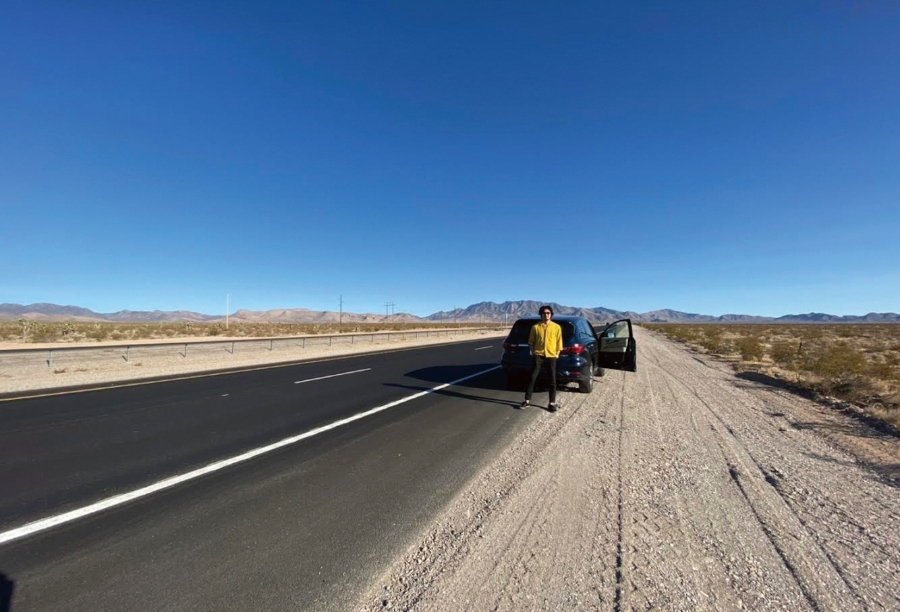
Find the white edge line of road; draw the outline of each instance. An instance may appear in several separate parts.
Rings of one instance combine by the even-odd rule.
[[[179,475],[173,476],[130,492],[110,497],[74,510],[35,521],[20,527],[0,533],[0,545],[14,541],[150,495],[186,482],[218,471],[348,424],[481,375],[499,368],[499,365],[409,396],[281,440]]]
[[[488,349],[493,348],[492,344],[491,346],[486,346],[473,349],[476,351]]]
[[[300,384],[315,381],[327,379],[341,376],[363,372],[370,371],[371,368],[362,369],[324,376],[308,379],[293,382],[295,384]]]

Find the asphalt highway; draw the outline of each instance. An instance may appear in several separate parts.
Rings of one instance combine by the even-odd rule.
[[[346,357],[260,370],[0,403],[0,586],[11,592],[11,611],[38,610],[344,610],[409,544],[462,485],[536,414],[514,410],[520,394],[506,391],[498,369],[499,339]],[[98,512],[79,514],[87,507],[187,475],[183,481]],[[69,519],[55,526],[47,523],[60,515]]]

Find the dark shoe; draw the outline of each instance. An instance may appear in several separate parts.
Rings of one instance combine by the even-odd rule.
[[[548,406],[548,410],[551,412],[557,412],[558,408],[558,405],[555,403],[550,403]]]
[[[529,400],[525,399],[527,400],[522,401],[520,405],[519,406],[520,409],[524,409],[528,407],[529,405]]]

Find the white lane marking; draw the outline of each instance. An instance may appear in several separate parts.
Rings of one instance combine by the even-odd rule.
[[[290,445],[424,396],[495,370],[501,366],[495,366],[476,373],[406,397],[282,440],[205,466],[186,473],[168,478],[130,492],[110,497],[81,508],[35,521],[20,527],[0,533],[0,545],[109,509],[172,487],[177,485],[249,460],[259,456]]]
[[[487,346],[483,347],[480,347],[473,350],[477,350],[475,351],[483,350],[493,348],[493,346]]]
[[[374,356],[416,350],[422,347],[404,347],[363,353],[356,353],[316,359],[305,359],[265,365],[232,369],[216,372],[203,372],[198,374],[167,377],[159,380],[140,380],[135,382],[115,383],[105,383],[98,386],[78,389],[68,389],[57,391],[50,391],[43,393],[32,393],[0,398],[0,403],[19,401],[23,399],[32,399],[92,392],[113,389],[160,384],[176,381],[189,380],[241,373],[261,371],[280,368],[295,367],[299,365],[337,361],[364,354],[368,356]],[[464,343],[469,341],[443,343],[435,346]]]
[[[324,376],[308,379],[293,382],[294,384],[298,384],[331,378],[341,376],[363,372],[372,370],[369,368],[362,369]]]

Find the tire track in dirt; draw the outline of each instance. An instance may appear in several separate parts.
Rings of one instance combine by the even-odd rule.
[[[697,412],[706,408],[702,399],[694,393],[693,389],[668,371],[664,366],[665,362],[651,352],[650,361],[654,367],[659,368],[659,377],[671,398],[687,413],[691,423],[691,431],[699,436],[693,447],[714,456],[713,460],[720,470],[727,470],[727,475],[732,476],[732,469],[720,440],[709,435],[716,432],[716,428],[707,415]],[[719,596],[731,600],[727,607],[740,608],[753,590],[753,556],[769,556],[759,547],[774,546],[775,558],[783,562],[786,558],[782,553],[782,549],[768,537],[766,525],[760,521],[756,530],[750,529],[749,538],[741,544],[742,551],[727,550],[734,547],[735,542],[729,542],[727,548],[719,553],[724,565],[731,565],[730,571],[734,574],[734,578],[715,589]],[[735,523],[747,514],[746,510],[751,500],[742,493],[736,500],[734,496],[720,498],[717,510],[728,515],[716,517],[718,523]],[[796,586],[796,593],[799,598],[805,599],[812,610],[819,609],[814,600],[807,598],[804,584],[793,571],[791,564],[784,564],[791,582]],[[755,601],[749,606],[754,609],[764,609],[765,601]],[[767,562],[765,570],[766,574],[777,574],[771,562]],[[673,385],[673,381],[682,385],[687,390],[687,394],[678,392]],[[742,562],[738,554],[751,557]],[[795,597],[794,606],[798,603]]]
[[[673,380],[684,387],[704,409],[729,468],[729,473],[790,573],[796,578],[812,608],[816,610],[853,610],[867,608],[865,601],[843,567],[825,545],[817,533],[799,514],[777,485],[778,481],[739,437],[731,423],[740,422],[731,402],[721,402],[721,395],[717,404],[718,411],[699,394],[706,387],[703,383],[691,385],[678,376],[669,372]],[[753,439],[753,446],[758,451],[767,447],[765,439]],[[756,408],[742,405],[746,412],[764,413]],[[724,406],[728,421],[720,414]]]
[[[627,445],[637,450],[630,475],[633,480],[625,509],[631,508],[633,528],[628,545],[636,560],[630,565],[633,576],[628,609],[706,610],[739,609],[742,604],[740,596],[729,585],[720,558],[708,556],[715,543],[704,541],[703,531],[689,519],[692,511],[685,496],[703,488],[698,482],[705,482],[706,460],[694,458],[703,445],[695,443],[696,424],[679,406],[664,379],[652,364],[652,355],[650,366],[644,365],[633,388],[634,394],[629,403],[631,407],[625,430],[633,442]],[[706,489],[715,489],[707,484]]]
[[[843,585],[850,593],[854,594],[843,573],[828,553],[816,543],[814,548],[807,546],[794,546],[789,536],[799,540],[815,541],[797,516],[775,488],[778,502],[760,482],[768,482],[765,471],[735,436],[734,432],[693,389],[688,389],[707,410],[711,421],[715,421],[710,430],[716,433],[731,478],[742,494],[754,516],[764,531],[787,569],[797,582],[813,610],[843,610],[830,594],[835,588],[842,589],[834,579],[831,585],[825,585],[820,566],[830,566]]]
[[[612,602],[613,580],[611,558],[597,558],[613,546],[609,527],[614,519],[609,487],[598,487],[581,476],[585,472],[601,474],[605,463],[593,451],[595,438],[608,435],[610,428],[608,407],[598,411],[597,400],[610,393],[599,388],[593,395],[562,394],[562,409],[553,415],[533,408],[519,414],[533,420],[522,437],[494,468],[479,477],[452,503],[440,525],[431,531],[408,558],[390,575],[383,578],[372,609],[384,609],[386,600],[391,607],[408,610],[490,610],[601,609],[603,601]],[[572,514],[572,506],[590,511]],[[499,489],[493,497],[488,491]],[[571,456],[573,461],[559,460]]]
[[[619,423],[617,441],[617,505],[616,518],[617,528],[616,547],[614,612],[620,612],[623,608],[623,595],[624,539],[624,466],[623,449],[625,402],[624,392],[619,402]]]
[[[697,552],[697,546],[689,535],[684,498],[682,490],[678,489],[673,497],[674,506],[677,522],[677,531],[680,539],[684,544],[691,573],[691,579],[698,597],[696,610],[718,609],[719,607],[715,592],[711,587],[704,574],[699,571],[700,564]],[[650,396],[649,406],[652,411],[655,437],[655,442],[662,449],[666,438],[661,430],[662,417],[660,400],[648,378],[646,386]]]
[[[757,391],[713,359],[701,360],[677,345],[638,329],[641,369],[636,375],[610,371],[590,395],[562,393],[562,410],[555,414],[528,410],[522,434],[452,502],[443,516],[386,574],[377,579],[361,610],[598,610],[619,612],[645,610],[898,610],[900,587],[900,490],[883,482],[811,430],[784,426],[784,422],[802,422],[808,400]]]
[[[727,385],[711,385],[705,380],[686,381],[683,375],[676,374],[673,370],[675,364],[669,363],[666,371],[700,401],[704,401],[711,414],[723,416],[718,420],[734,433],[737,426],[743,425],[742,434],[752,436],[750,442],[762,450],[776,454],[780,460],[788,460],[797,453],[796,448],[811,456],[836,450],[843,455],[839,458],[851,464],[856,460],[843,449],[836,449],[820,436],[812,435],[802,427],[784,428],[771,418],[782,418],[792,425],[797,416],[790,411],[796,411],[799,405],[816,407],[813,403],[797,397],[779,392],[766,393],[763,397],[747,392],[751,387],[736,382],[731,372],[719,372],[718,379]],[[894,513],[890,506],[882,504],[877,496],[870,499],[874,503],[879,503],[885,511]],[[787,454],[771,441],[786,439],[786,443],[782,442],[781,447],[789,449]],[[747,419],[749,413],[770,418]],[[715,409],[709,407],[715,402]],[[701,398],[701,392],[707,396]],[[788,413],[780,412],[784,408]],[[778,404],[773,406],[773,400]]]

